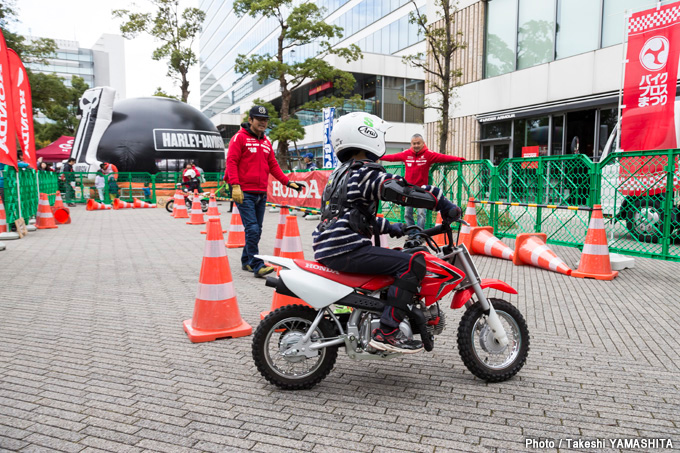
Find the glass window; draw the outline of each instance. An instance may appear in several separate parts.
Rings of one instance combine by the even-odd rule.
[[[360,19],[359,6],[361,5],[356,5],[350,12],[350,13],[352,20],[352,34],[353,34],[360,30]]]
[[[398,22],[394,22],[389,25],[389,54],[395,53],[398,49]]]
[[[518,51],[517,68],[522,69],[530,67],[553,60],[554,56],[554,32],[555,4],[554,0],[520,0],[519,7]]]
[[[375,20],[379,19],[383,16],[383,12],[382,5],[383,4],[382,0],[376,0],[374,3],[374,14]]]
[[[482,124],[481,129],[481,139],[494,139],[507,138],[511,136],[511,121],[504,121],[502,122],[486,123]]]
[[[374,51],[374,53],[381,53],[382,51],[382,32],[380,31],[376,31],[378,32],[373,33]]]
[[[539,151],[540,155],[547,155],[548,149],[548,145],[549,117],[540,117],[542,118],[522,119],[515,121],[514,138],[514,155],[518,157],[522,157],[522,148],[528,146],[539,146]]]
[[[589,0],[558,0],[557,13],[556,58],[562,58],[590,51],[596,49],[598,45],[600,2]]]
[[[610,136],[615,129],[618,118],[618,109],[614,107],[615,108],[604,109],[600,110],[600,118],[598,148],[595,158],[599,159],[603,151]]]
[[[621,43],[623,42],[624,26],[624,12],[629,9],[632,12],[641,10],[645,8],[655,6],[648,0],[604,0],[602,38],[602,47],[605,47]]]
[[[486,58],[485,67],[486,77],[491,77],[507,73],[513,71],[515,67],[515,59],[516,37],[515,19],[517,12],[517,0],[494,0],[488,3],[486,46]]]
[[[367,11],[367,5],[366,1],[363,1],[357,6],[359,19],[359,27],[358,29],[360,30],[366,27],[368,22]]]
[[[421,80],[409,79],[406,84],[406,98],[418,105],[423,105],[424,99],[424,81]],[[405,103],[405,121],[411,123],[422,123],[424,120],[424,110]]]
[[[563,135],[564,129],[563,125],[564,123],[564,119],[563,114],[559,116],[553,116],[553,121],[552,148],[550,154],[553,155],[559,155],[563,154]]]
[[[399,25],[399,37],[398,50],[405,49],[408,45],[408,16],[404,16],[398,21]]]
[[[403,122],[404,109],[404,105],[403,101],[399,100],[399,96],[403,95],[404,85],[404,79],[392,77],[384,77],[384,120],[386,121]]]
[[[389,45],[390,39],[390,30],[388,25],[381,30],[381,42],[382,40],[381,47],[381,53],[384,54],[389,54],[390,52],[390,43]]]

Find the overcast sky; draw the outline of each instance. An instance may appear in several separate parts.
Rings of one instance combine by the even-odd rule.
[[[34,36],[78,41],[81,47],[91,48],[103,33],[120,34],[120,20],[112,17],[111,11],[115,9],[130,9],[140,11],[152,11],[150,2],[143,0],[137,0],[135,7],[132,0],[17,0],[17,6],[19,23],[13,25],[12,29],[22,34],[30,34]],[[160,45],[149,37],[141,35],[133,40],[124,40],[126,66],[126,98],[150,96],[159,85],[168,93],[179,97],[181,92],[178,86],[174,86],[172,79],[166,76],[167,67],[165,62],[158,62],[151,59],[152,51]],[[198,66],[194,66],[190,75],[190,92],[189,103],[198,109],[199,103],[199,79]],[[198,0],[182,0],[181,7],[197,7]],[[198,39],[193,50],[198,51]]]

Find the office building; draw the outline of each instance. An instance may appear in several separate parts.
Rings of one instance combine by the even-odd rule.
[[[497,163],[508,157],[522,157],[522,147],[539,146],[541,156],[581,153],[597,160],[617,122],[620,87],[622,83],[625,14],[667,4],[671,1],[623,0],[461,0],[455,21],[468,45],[457,58],[457,64],[463,71],[456,107],[452,112],[451,131],[447,151],[472,159],[485,158]],[[436,146],[437,116],[428,110],[425,115],[426,135],[432,149]],[[428,8],[432,8],[433,2],[428,0]]]
[[[56,39],[57,49],[56,53],[47,59],[49,64],[33,63],[26,63],[27,68],[35,72],[52,73],[64,78],[64,83],[70,87],[72,75],[81,76],[89,87],[102,86],[110,86],[116,90],[116,99],[124,99],[126,95],[124,47],[122,35],[103,34],[92,48],[82,48],[78,41]]]
[[[332,56],[324,58],[334,66],[352,73],[357,80],[353,94],[359,94],[365,102],[365,110],[398,125],[390,130],[387,136],[388,152],[396,152],[408,147],[411,135],[423,132],[423,111],[412,107],[399,100],[399,96],[424,94],[424,72],[402,64],[402,56],[425,50],[424,43],[415,25],[409,24],[408,16],[415,6],[406,0],[323,0],[317,3],[326,10],[326,23],[338,25],[344,29],[344,38],[335,40],[332,45],[343,47],[357,43],[364,55],[363,60],[347,63]],[[280,31],[274,19],[238,17],[233,9],[231,0],[200,0],[199,6],[207,16],[200,39],[200,109],[210,118],[227,140],[238,130],[238,126],[256,98],[260,98],[271,102],[276,106],[280,101],[279,80],[269,80],[260,84],[253,75],[237,73],[233,67],[238,54],[252,55],[276,52],[276,40]],[[301,111],[295,114],[305,127],[306,135],[304,140],[290,146],[293,155],[312,151],[318,157],[322,156],[321,143],[323,134],[322,113],[317,111]],[[332,94],[333,86],[326,81],[310,81],[292,94],[297,105]],[[287,61],[298,61],[318,55],[320,46],[311,44],[286,54]],[[416,4],[425,13],[425,0],[419,0]],[[348,109],[340,109],[335,115],[343,115]]]

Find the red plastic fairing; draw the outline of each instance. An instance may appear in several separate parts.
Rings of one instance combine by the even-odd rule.
[[[498,279],[482,279],[480,283],[481,289],[488,288],[496,289],[511,294],[517,294],[517,291],[512,287],[506,283]],[[452,300],[451,308],[456,309],[461,308],[472,296],[475,291],[471,288],[467,288],[467,289],[459,291],[455,294]]]

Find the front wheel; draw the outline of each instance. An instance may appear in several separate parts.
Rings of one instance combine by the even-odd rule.
[[[170,199],[166,204],[166,210],[170,213],[174,212],[173,211],[174,203],[174,199]]]
[[[501,382],[511,378],[520,371],[526,360],[529,349],[529,332],[525,321],[519,310],[505,300],[497,299],[489,299],[495,310],[506,332],[509,341],[508,345],[503,347],[494,339],[493,334],[484,314],[480,303],[478,302],[468,309],[461,319],[458,331],[458,349],[463,362],[472,374],[488,382]]]
[[[264,318],[255,331],[252,346],[252,354],[256,365],[261,374],[270,382],[282,389],[289,390],[310,389],[325,378],[331,371],[337,358],[337,346],[323,348],[313,352],[308,350],[306,354],[296,349],[297,343],[309,330],[317,314],[312,308],[299,305],[288,305],[274,311]],[[336,336],[334,327],[328,320],[322,319],[310,338],[311,343],[316,342]]]
[[[203,213],[205,213],[208,211],[209,207],[209,201],[207,200],[202,199],[201,202],[201,208]]]

